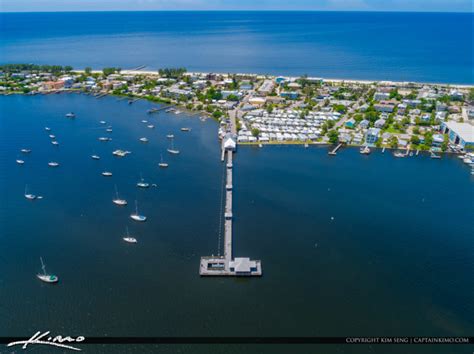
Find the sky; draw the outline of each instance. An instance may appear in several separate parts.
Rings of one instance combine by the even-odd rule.
[[[441,12],[473,12],[473,0],[468,0],[0,0],[0,12],[76,11],[140,11],[163,10],[310,10],[333,11],[418,11]]]

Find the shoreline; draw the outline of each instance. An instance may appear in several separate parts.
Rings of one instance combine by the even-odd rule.
[[[407,86],[411,84],[420,85],[432,85],[436,86],[457,88],[464,89],[474,88],[474,82],[471,84],[465,84],[442,82],[409,81],[379,80],[357,79],[332,78],[318,77],[325,82],[332,83],[340,83],[369,85],[370,84],[382,84],[398,86]],[[220,73],[220,72],[190,71],[188,74],[204,75],[208,74],[223,75],[244,75],[259,77],[261,76],[267,78],[275,78],[280,77],[293,78],[302,77],[297,75],[283,75],[263,74],[253,73],[231,72]],[[133,70],[122,69],[120,74],[139,75],[141,74],[146,75],[155,75],[159,77],[158,70]],[[92,70],[91,73],[102,73],[102,70]],[[72,70],[75,72],[80,73],[84,73],[86,70]],[[312,78],[317,76],[308,76]]]

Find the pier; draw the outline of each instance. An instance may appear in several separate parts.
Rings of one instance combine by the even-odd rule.
[[[328,152],[328,155],[333,156],[334,156],[338,153],[337,152],[342,145],[342,143],[341,143],[337,145],[332,151]]]
[[[224,256],[209,256],[201,257],[199,273],[202,276],[262,276],[261,260],[251,260],[245,257],[239,257],[233,258],[232,250],[233,234],[232,236],[233,218],[232,204],[233,190],[233,149],[226,149],[224,142],[222,143],[222,152],[223,162],[227,156],[226,169],[225,199],[224,220]]]

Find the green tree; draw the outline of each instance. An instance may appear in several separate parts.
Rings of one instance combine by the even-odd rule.
[[[260,130],[257,128],[253,128],[252,127],[251,132],[254,137],[258,137],[260,134]]]
[[[329,138],[329,142],[332,144],[337,144],[339,140],[338,139],[338,132],[335,130],[330,130],[327,135]]]
[[[398,146],[398,138],[395,136],[391,136],[388,141],[390,147],[394,149],[396,149]]]
[[[418,145],[420,144],[420,140],[418,136],[416,135],[412,135],[410,141],[413,145]]]
[[[215,110],[212,114],[212,116],[216,119],[220,119],[222,117],[223,113],[219,110]]]

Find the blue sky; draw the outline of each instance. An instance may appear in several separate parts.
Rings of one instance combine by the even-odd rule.
[[[402,11],[473,12],[472,0],[0,0],[0,11],[6,12],[17,11],[27,12],[32,11],[108,11],[131,10],[136,11],[159,10],[306,10],[361,11]]]

